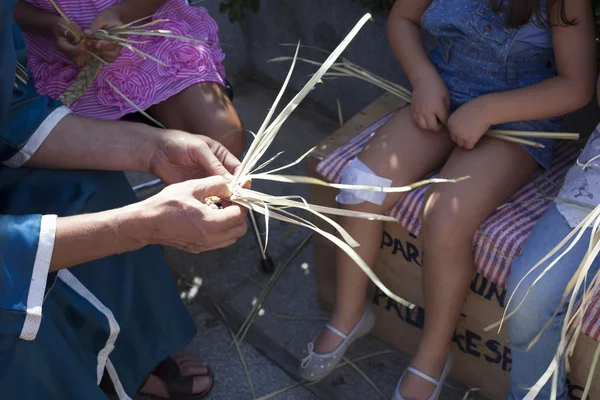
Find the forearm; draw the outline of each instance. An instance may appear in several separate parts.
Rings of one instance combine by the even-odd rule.
[[[546,119],[564,115],[577,110],[588,104],[593,95],[593,86],[584,80],[559,76],[528,87],[509,91],[489,94],[481,97],[476,101],[481,101],[487,114],[490,125],[519,121]]]
[[[122,208],[98,213],[67,217],[57,219],[55,242],[50,265],[50,271],[55,271],[113,255],[137,250],[151,243],[149,238],[152,231],[152,216],[139,203]]]
[[[430,60],[423,45],[420,28],[416,23],[408,19],[391,16],[389,22],[387,32],[389,43],[395,55],[413,86],[421,80],[427,79],[433,74],[438,74]]]
[[[22,0],[21,0],[14,6],[14,17],[22,31],[29,33],[34,33],[46,35],[53,35],[54,30],[58,24],[60,24],[62,20],[60,16],[51,14]]]
[[[39,148],[25,165],[26,167],[56,169],[79,169],[129,171],[148,172],[148,167],[155,144],[154,140],[160,135],[160,131],[147,125],[118,121],[109,121],[93,120],[71,114],[62,119],[50,133]]]
[[[118,12],[120,21],[126,24],[143,18],[152,16],[167,0],[124,0],[123,2],[117,5],[113,6],[113,9]]]

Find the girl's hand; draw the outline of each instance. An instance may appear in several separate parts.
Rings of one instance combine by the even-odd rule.
[[[121,46],[113,42],[92,39],[93,34],[99,30],[103,29],[105,30],[117,27],[123,25],[117,10],[110,7],[100,13],[86,30],[84,30],[84,35],[86,38],[86,42],[90,49],[92,51],[107,62],[113,62],[118,58],[121,52]]]
[[[58,50],[68,58],[75,64],[80,67],[83,67],[87,58],[87,48],[84,40],[77,41],[76,37],[69,30],[66,26],[61,23],[56,23],[53,27],[52,32],[55,39]]]
[[[413,92],[412,105],[413,117],[416,123],[421,129],[433,131],[439,131],[443,126],[447,125],[450,105],[449,93],[445,84],[437,73],[435,73],[425,79],[418,80],[413,86]]]
[[[448,121],[447,127],[450,133],[452,140],[459,146],[468,150],[472,150],[484,134],[488,131],[490,124],[488,121],[486,110],[480,98],[471,101],[458,108],[450,117]]]

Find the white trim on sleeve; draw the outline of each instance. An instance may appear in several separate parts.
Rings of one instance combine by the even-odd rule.
[[[5,166],[13,168],[18,168],[23,166],[39,148],[50,133],[62,119],[72,112],[66,106],[61,106],[50,113],[33,134],[23,148],[11,158],[3,162]]]
[[[46,286],[48,273],[54,248],[57,215],[42,215],[38,246],[32,272],[26,306],[27,306],[26,315],[20,336],[20,339],[31,341],[36,338],[41,323],[42,313],[42,307]]]

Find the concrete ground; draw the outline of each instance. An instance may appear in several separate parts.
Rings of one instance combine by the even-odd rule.
[[[276,221],[270,221],[268,252],[278,267],[287,266],[274,286],[240,347],[246,369],[232,341],[230,330],[237,331],[272,277],[261,270],[258,247],[251,232],[230,248],[198,255],[190,255],[167,249],[166,254],[177,280],[181,293],[198,328],[198,335],[187,349],[210,363],[216,374],[215,388],[209,399],[217,400],[272,399],[351,399],[362,400],[390,399],[398,379],[410,361],[407,356],[394,350],[384,343],[369,337],[354,343],[346,357],[356,360],[355,366],[343,366],[324,381],[313,385],[299,384],[295,376],[295,371],[305,354],[306,345],[319,333],[328,314],[318,307],[314,275],[313,250],[310,241],[291,257],[310,232],[303,228],[290,229],[289,225]],[[285,151],[277,163],[281,165],[291,162],[338,128],[338,123],[300,107],[283,127],[269,153],[273,155],[280,151]],[[236,86],[234,101],[247,129],[257,130],[276,94],[253,82]],[[271,194],[284,195],[293,193],[308,198],[308,189],[300,185],[255,182],[252,187]],[[468,389],[448,381],[441,398],[446,400],[463,399]],[[306,164],[292,167],[290,174],[307,175]],[[150,178],[131,174],[132,183],[136,184]]]

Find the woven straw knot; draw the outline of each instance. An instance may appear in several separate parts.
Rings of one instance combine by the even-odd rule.
[[[60,101],[66,106],[70,108],[77,100],[87,92],[89,88],[96,78],[103,65],[101,61],[96,59],[90,59],[80,72],[73,84],[57,99]]]

